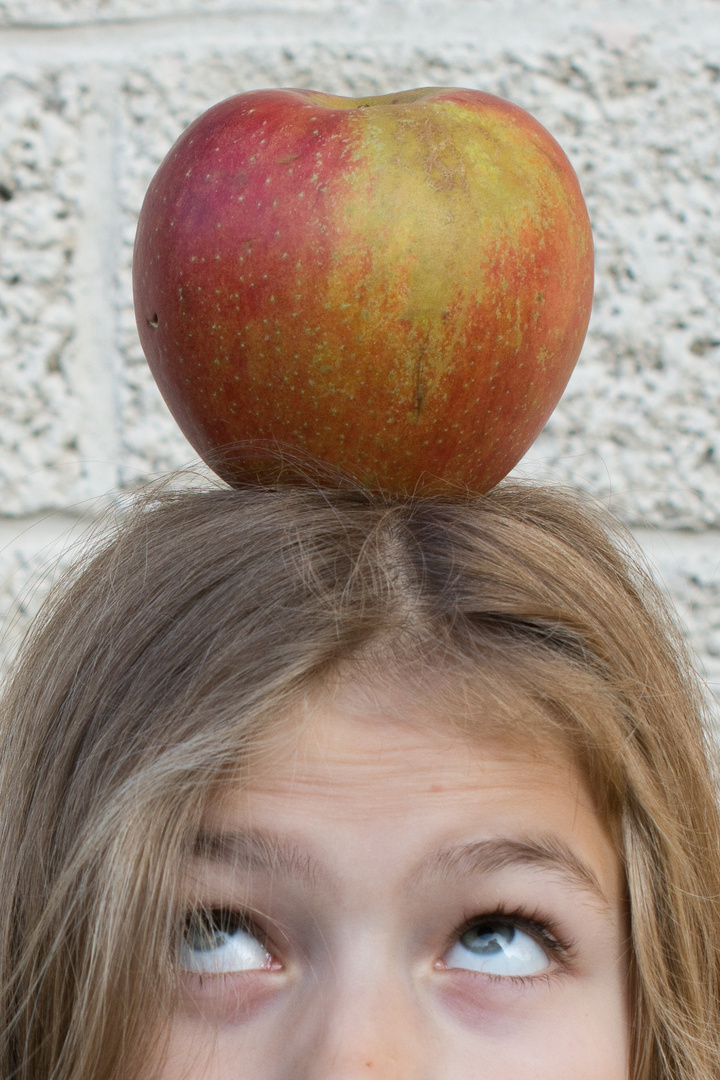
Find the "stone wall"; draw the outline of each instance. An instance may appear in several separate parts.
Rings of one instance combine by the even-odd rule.
[[[152,477],[196,460],[160,400],[139,348],[131,306],[130,272],[135,221],[149,178],[176,137],[197,113],[229,94],[263,86],[301,86],[350,95],[387,92],[422,85],[462,85],[496,92],[531,110],[560,140],[578,172],[591,212],[597,247],[596,302],[586,347],[562,403],[518,472],[580,486],[600,497],[632,527],[684,618],[701,669],[720,687],[720,0],[609,0],[445,0],[265,0],[0,0],[0,604],[6,660],[56,570],[58,552],[66,551],[112,502]]]

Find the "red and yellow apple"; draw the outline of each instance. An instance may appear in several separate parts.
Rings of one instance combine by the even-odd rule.
[[[448,482],[484,492],[509,472],[537,436],[555,406],[575,365],[586,333],[594,285],[591,228],[576,176],[560,146],[534,118],[514,104],[480,91],[430,87],[386,96],[354,99],[295,89],[254,91],[220,102],[191,124],[168,154],[148,190],[139,221],[134,264],[135,307],[142,345],[160,390],[188,440],[228,481],[241,479],[261,462],[263,448],[284,447],[321,460],[372,486],[396,491],[428,489]]]

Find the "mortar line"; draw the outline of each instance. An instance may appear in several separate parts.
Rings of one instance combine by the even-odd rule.
[[[76,351],[71,376],[78,403],[79,452],[87,478],[87,487],[90,497],[109,495],[116,489],[119,475],[120,445],[118,432],[117,385],[120,364],[115,335],[116,314],[113,302],[114,259],[119,246],[113,223],[117,213],[117,199],[113,166],[114,143],[113,124],[117,98],[116,73],[97,64],[90,74],[94,108],[83,118],[81,129],[85,178],[73,288],[76,323]]]

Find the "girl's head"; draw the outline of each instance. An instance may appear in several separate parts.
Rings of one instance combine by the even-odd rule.
[[[691,1080],[711,1080],[720,1068],[720,831],[711,764],[687,662],[648,581],[626,561],[605,522],[573,497],[509,483],[480,498],[384,500],[367,494],[298,488],[165,494],[148,500],[53,604],[35,630],[4,700],[0,786],[0,1075],[25,1080],[201,1080],[355,1080]]]

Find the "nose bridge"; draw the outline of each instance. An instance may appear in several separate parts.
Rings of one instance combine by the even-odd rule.
[[[432,1035],[429,1025],[422,1022],[421,1005],[412,989],[396,972],[379,973],[376,967],[375,972],[358,972],[336,977],[319,997],[303,1052],[302,1068],[293,1068],[293,1076],[282,1080],[421,1080],[436,1080],[431,1064],[432,1054],[430,1043]]]

